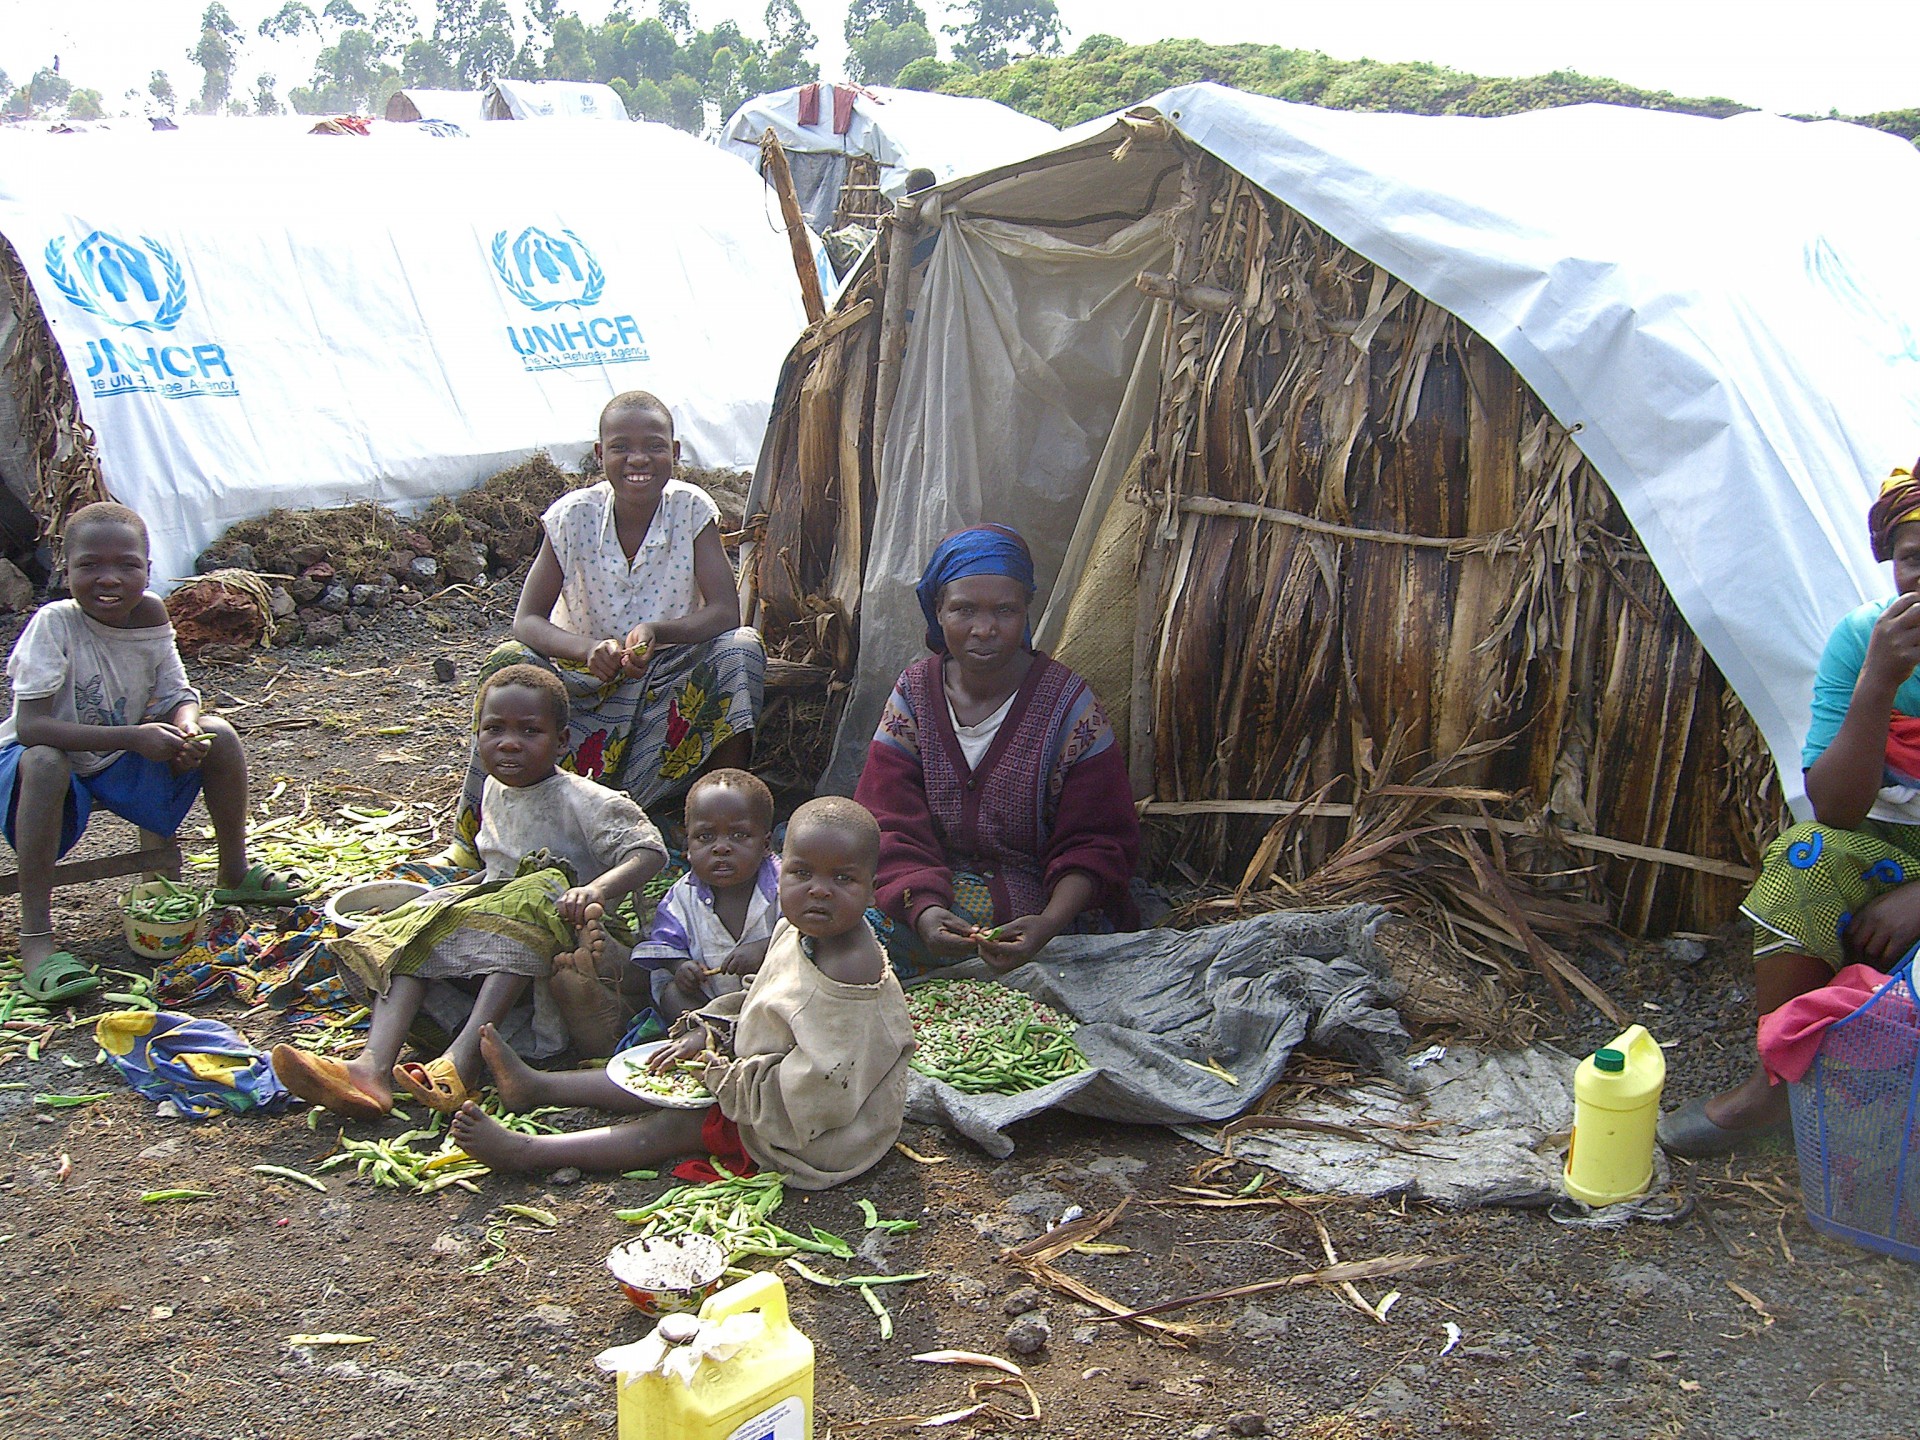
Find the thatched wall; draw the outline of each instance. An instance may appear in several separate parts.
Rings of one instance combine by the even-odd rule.
[[[1465,327],[1235,173],[1160,131],[1184,159],[1181,230],[1172,275],[1141,276],[1141,288],[1170,306],[1157,419],[1101,537],[1128,540],[1133,635],[1132,694],[1105,677],[1101,694],[1127,735],[1158,861],[1239,890],[1295,901],[1372,896],[1439,913],[1455,940],[1529,955],[1542,970],[1580,985],[1553,953],[1555,939],[1608,918],[1630,933],[1715,927],[1731,915],[1761,847],[1785,815],[1772,764],[1756,730],[1682,619],[1602,479],[1503,357]],[[862,538],[873,509],[875,453],[906,280],[885,273],[892,229],[846,302],[790,359],[762,464],[767,510],[748,583],[775,653],[848,672],[856,642]],[[1097,606],[1113,626],[1109,587]]]

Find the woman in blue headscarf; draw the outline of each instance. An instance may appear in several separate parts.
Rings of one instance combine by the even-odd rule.
[[[909,971],[978,955],[1000,970],[1023,963],[1060,932],[1134,928],[1139,920],[1128,892],[1140,841],[1126,767],[1104,713],[1090,689],[1073,671],[1032,648],[1029,614],[1034,590],[1033,559],[1019,534],[1001,525],[981,525],[950,534],[935,550],[917,587],[931,654],[902,673],[877,729],[855,796],[881,823],[882,843],[876,885],[879,906],[895,923],[895,963]]]

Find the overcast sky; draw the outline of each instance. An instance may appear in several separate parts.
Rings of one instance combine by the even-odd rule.
[[[1135,43],[1186,35],[1214,42],[1247,41],[1321,50],[1335,57],[1427,61],[1486,75],[1528,75],[1564,67],[1684,95],[1718,95],[1777,111],[1820,114],[1920,107],[1920,5],[1908,0],[1202,0],[1175,6],[1160,0],[1058,0],[1070,47],[1092,33],[1111,33]],[[16,85],[57,56],[66,79],[102,91],[110,111],[125,107],[124,91],[144,90],[151,70],[166,69],[182,97],[198,90],[198,72],[187,59],[206,0],[0,0],[0,63]],[[315,44],[266,43],[253,30],[280,0],[224,0],[247,34],[234,90],[249,93],[262,70],[276,74],[280,93],[309,79]],[[845,0],[799,0],[823,42],[815,53],[828,79],[842,73]],[[751,33],[763,33],[764,0],[693,0],[694,19],[703,26],[731,17]],[[584,0],[573,7],[590,22],[604,17],[608,0]],[[934,0],[927,7],[939,26],[947,7]],[[651,13],[651,0],[634,0],[636,13]],[[432,0],[414,0],[416,12],[429,13]]]

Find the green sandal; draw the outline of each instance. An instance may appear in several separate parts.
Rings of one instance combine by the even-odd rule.
[[[101,987],[102,980],[90,967],[69,952],[62,950],[54,952],[36,969],[19,982],[19,988],[28,998],[41,1005],[56,1005],[91,994]]]
[[[292,882],[276,882],[269,868],[263,864],[253,864],[239,884],[232,887],[216,888],[213,893],[214,904],[221,905],[270,907],[297,904],[311,887],[294,876]]]

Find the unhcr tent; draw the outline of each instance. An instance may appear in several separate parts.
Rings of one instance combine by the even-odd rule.
[[[825,231],[848,218],[877,217],[879,197],[898,198],[909,170],[924,166],[941,181],[990,169],[1057,143],[1058,131],[1044,122],[988,100],[881,87],[811,84],[756,97],[740,107],[725,125],[718,142],[758,169],[762,136],[771,128],[787,151],[802,208],[814,230]]]
[[[467,487],[541,449],[570,467],[585,457],[602,403],[619,390],[652,389],[672,405],[687,458],[700,465],[750,465],[761,439],[780,359],[805,323],[787,237],[768,228],[762,182],[730,158],[664,125],[483,126],[471,139],[426,140],[412,126],[376,127],[371,139],[316,137],[237,124],[160,134],[53,136],[0,132],[0,226],[11,425],[25,434],[30,473],[6,475],[54,524],[98,482],[149,521],[158,582],[192,574],[195,556],[232,522],[278,507],[312,508],[369,500],[407,508]],[[647,196],[697,196],[664,225]],[[645,192],[604,183],[619,173],[649,175]]]
[[[533,120],[578,119],[630,123],[630,118],[618,94],[607,85],[585,82],[497,80],[488,85],[482,96],[484,118],[495,120]]]
[[[774,653],[851,681],[826,779],[850,787],[892,679],[922,648],[912,582],[942,532],[990,517],[1019,525],[1042,572],[1039,641],[1089,677],[1124,737],[1160,856],[1242,891],[1279,885],[1288,899],[1375,888],[1453,894],[1456,940],[1489,935],[1526,954],[1568,913],[1536,897],[1584,893],[1630,931],[1705,927],[1729,919],[1761,849],[1801,791],[1798,761],[1816,658],[1835,619],[1889,583],[1868,552],[1862,517],[1882,475],[1920,450],[1920,285],[1907,237],[1920,230],[1920,157],[1908,143],[1854,126],[1745,115],[1723,121],[1591,105],[1491,120],[1331,112],[1198,85],[1073,133],[1059,149],[906,202],[826,323],[835,335],[789,358],[751,505],[769,516],[752,558],[751,594]]]
[[[470,128],[486,118],[484,92],[410,88],[395,92],[389,99],[383,117],[390,122],[444,121]]]

